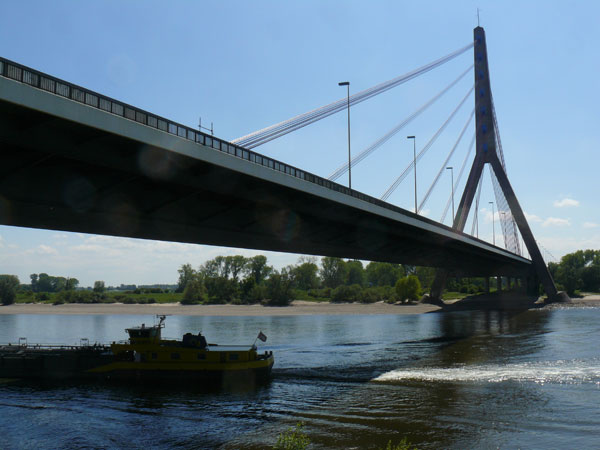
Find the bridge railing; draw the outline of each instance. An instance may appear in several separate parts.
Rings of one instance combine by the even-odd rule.
[[[376,198],[357,191],[295,167],[228,142],[194,129],[87,89],[0,57],[0,76],[14,80],[51,93],[124,118],[162,131],[199,144],[207,146],[235,157],[243,159],[329,189],[402,214],[416,217],[420,220],[446,229],[473,239],[478,239],[465,233],[453,230],[449,227]]]

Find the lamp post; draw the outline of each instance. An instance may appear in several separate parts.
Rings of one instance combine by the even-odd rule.
[[[476,234],[477,238],[479,237],[478,234],[478,221],[479,203],[479,197],[477,197],[476,202],[475,212],[476,230]]]
[[[454,200],[454,192],[453,173],[453,167],[451,166],[447,167],[446,166],[446,170],[450,170],[451,172],[451,180],[452,198],[452,226],[454,226],[455,215]]]
[[[413,155],[414,177],[414,186],[415,184],[414,192],[415,214],[417,214],[418,213],[417,208],[417,181],[416,160],[416,137],[414,136],[407,136],[407,139],[412,139],[413,141]]]
[[[350,82],[346,81],[344,82],[339,82],[338,85],[341,86],[347,86],[347,107],[348,129],[348,164],[349,184],[349,189],[351,189],[351,152],[350,129],[350,113],[349,92],[349,88]]]
[[[492,210],[493,228],[493,245],[495,245],[495,220],[494,203],[495,202],[491,201],[488,203],[492,205]]]

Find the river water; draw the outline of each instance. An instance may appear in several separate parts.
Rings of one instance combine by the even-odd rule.
[[[421,449],[511,448],[578,449],[600,448],[600,308],[568,308],[517,313],[467,312],[416,315],[228,317],[168,316],[163,336],[180,337],[183,333],[202,330],[210,342],[225,344],[252,343],[260,329],[269,337],[260,349],[273,350],[276,359],[272,382],[262,387],[233,387],[216,390],[197,387],[166,386],[154,389],[139,386],[0,384],[0,449],[116,449],[129,448],[162,449],[263,449],[272,447],[279,433],[301,421],[314,449],[378,449],[404,438]],[[124,327],[153,322],[153,316],[93,315],[0,315],[0,343],[13,342],[25,335],[30,343],[78,343],[83,336],[92,343],[124,339]]]

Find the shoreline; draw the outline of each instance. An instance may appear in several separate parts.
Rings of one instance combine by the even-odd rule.
[[[255,305],[182,305],[178,303],[148,304],[125,304],[121,303],[101,304],[68,304],[56,305],[40,303],[22,303],[0,306],[0,315],[24,314],[101,315],[123,314],[128,315],[155,315],[159,314],[189,316],[281,316],[304,315],[402,315],[421,314],[440,311],[444,309],[436,305],[420,303],[399,305],[380,302],[370,304],[352,303],[311,302],[299,300],[294,300],[290,306],[278,307]],[[571,303],[545,305],[543,309],[549,309],[579,307],[600,307],[600,295],[586,295],[581,298],[574,298]],[[448,307],[453,304],[459,307],[450,307],[447,311],[463,309],[459,306],[460,300],[455,302],[447,302]]]
[[[302,315],[380,315],[393,314],[397,315],[420,314],[440,310],[438,306],[427,304],[397,305],[380,302],[374,304],[314,302],[295,300],[290,306],[278,307],[255,305],[183,305],[179,303],[147,304],[125,304],[121,303],[101,304],[67,304],[57,305],[38,303],[23,303],[0,306],[0,314],[59,314],[74,315],[97,314],[101,315],[116,314],[139,315],[154,315],[159,314],[193,316],[197,315],[208,316],[279,316]]]

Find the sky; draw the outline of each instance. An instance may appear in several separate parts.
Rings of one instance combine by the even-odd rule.
[[[547,262],[579,249],[600,248],[600,213],[597,183],[600,136],[598,102],[600,63],[598,56],[600,3],[592,1],[418,1],[168,1],[4,1],[0,2],[0,56],[190,126],[213,124],[216,137],[231,140],[344,97],[347,91],[337,83],[349,80],[352,94],[422,66],[471,42],[479,8],[479,21],[486,31],[491,83],[508,176]],[[74,277],[85,287],[100,279],[110,285],[176,283],[178,267],[187,262],[196,267],[217,255],[264,253],[276,268],[295,263],[300,255],[0,226],[0,273],[14,274],[27,283],[32,272]],[[473,63],[471,50],[443,66],[351,109],[352,155],[356,155],[420,107]],[[353,188],[379,198],[412,160],[413,144],[405,136],[416,135],[417,153],[423,148],[471,88],[474,79],[470,73],[436,103],[351,171]],[[259,152],[325,177],[347,160],[347,117],[345,111],[254,149]],[[472,95],[417,165],[417,192],[420,203],[473,109]],[[503,247],[496,206],[492,216],[493,189],[488,174],[484,180],[479,208],[479,238],[492,242]],[[450,170],[445,170],[421,213],[438,221],[452,192]],[[411,211],[414,207],[414,181],[412,172],[387,201]],[[475,129],[472,123],[448,164],[457,179]],[[454,197],[457,205],[472,161],[472,153]],[[473,211],[464,231],[471,233]]]

